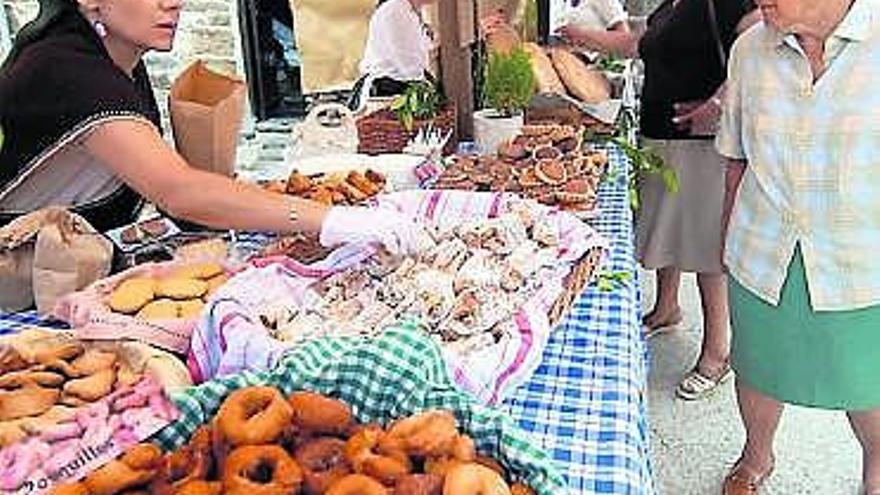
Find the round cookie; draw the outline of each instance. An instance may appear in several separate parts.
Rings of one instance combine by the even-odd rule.
[[[207,281],[208,287],[208,291],[206,296],[210,296],[215,292],[228,281],[230,277],[226,274],[222,274],[211,278]]]
[[[140,278],[132,278],[124,281],[117,286],[110,296],[108,303],[109,307],[115,312],[127,314],[132,314],[137,312],[155,298],[156,285],[154,279]]]
[[[155,294],[159,297],[166,297],[177,300],[188,300],[202,297],[208,291],[208,284],[202,280],[178,278],[171,278],[158,281]]]
[[[136,317],[147,320],[161,320],[174,319],[178,318],[178,302],[168,299],[160,299],[150,303],[145,306],[137,313]]]
[[[197,263],[184,266],[175,271],[172,277],[175,278],[192,279],[207,280],[220,275],[224,274],[225,270],[220,264],[207,262],[209,263]]]
[[[185,319],[190,319],[197,318],[201,313],[201,311],[204,307],[204,302],[199,299],[192,299],[194,300],[180,301],[177,304],[179,317]]]

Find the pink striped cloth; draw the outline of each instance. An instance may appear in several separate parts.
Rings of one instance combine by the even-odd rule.
[[[188,362],[194,380],[198,382],[244,370],[269,369],[295,344],[274,340],[259,320],[258,311],[282,302],[297,306],[305,304],[306,289],[317,280],[334,272],[354,267],[372,255],[371,249],[363,246],[346,246],[335,251],[326,259],[307,267],[288,258],[263,259],[235,277],[216,294],[193,334]],[[595,248],[607,249],[607,242],[590,227],[572,215],[531,202],[530,206],[537,212],[548,212],[561,238],[557,268],[544,279],[541,287],[506,324],[502,339],[471,348],[447,346],[444,350],[451,373],[462,387],[487,403],[496,403],[530,376],[538,366],[551,331],[547,315],[555,301],[564,291],[563,280],[583,254]],[[377,210],[391,209],[408,214],[422,221],[443,225],[457,225],[464,219],[491,218],[501,212],[506,201],[520,200],[511,195],[454,191],[408,191],[381,196],[372,204]]]

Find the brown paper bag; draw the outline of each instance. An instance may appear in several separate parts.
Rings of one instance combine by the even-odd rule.
[[[68,214],[64,223],[57,223],[44,226],[37,235],[33,267],[33,284],[36,307],[41,314],[47,314],[53,310],[57,300],[66,295],[84,288],[97,280],[109,276],[112,260],[113,248],[111,242],[98,233],[86,221]]]
[[[191,165],[200,169],[229,176],[233,175],[235,166],[238,135],[242,125],[246,89],[243,81],[208,70],[203,61],[196,61],[179,76],[172,85],[169,98],[170,114],[177,150]]]
[[[22,216],[0,230],[0,310],[10,312],[27,309],[36,303],[38,311],[45,314],[53,310],[56,300],[62,296],[82,289],[109,273],[112,259],[112,244],[98,233],[81,217],[60,208],[47,208]]]

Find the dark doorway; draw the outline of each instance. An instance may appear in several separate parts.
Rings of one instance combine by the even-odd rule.
[[[306,104],[301,85],[301,63],[296,44],[295,23],[290,7],[289,0],[238,0],[243,47],[244,61],[253,113],[257,120],[280,117],[292,117],[304,115]]]

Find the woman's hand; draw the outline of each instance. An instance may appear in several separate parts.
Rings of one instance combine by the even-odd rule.
[[[570,23],[557,29],[556,34],[563,39],[569,44],[588,48],[592,48],[595,43],[594,37],[590,34],[595,30],[586,29],[581,27],[576,24]]]
[[[720,119],[722,110],[717,98],[714,97],[704,101],[680,103],[675,105],[675,115],[672,120],[676,127],[681,131],[687,132],[693,136],[712,136],[716,133]]]
[[[380,245],[393,254],[410,254],[425,248],[432,242],[423,227],[413,219],[402,214],[386,210],[371,209],[363,207],[334,207],[326,214],[320,234],[320,243],[326,247],[333,247],[343,244],[363,244]]]

